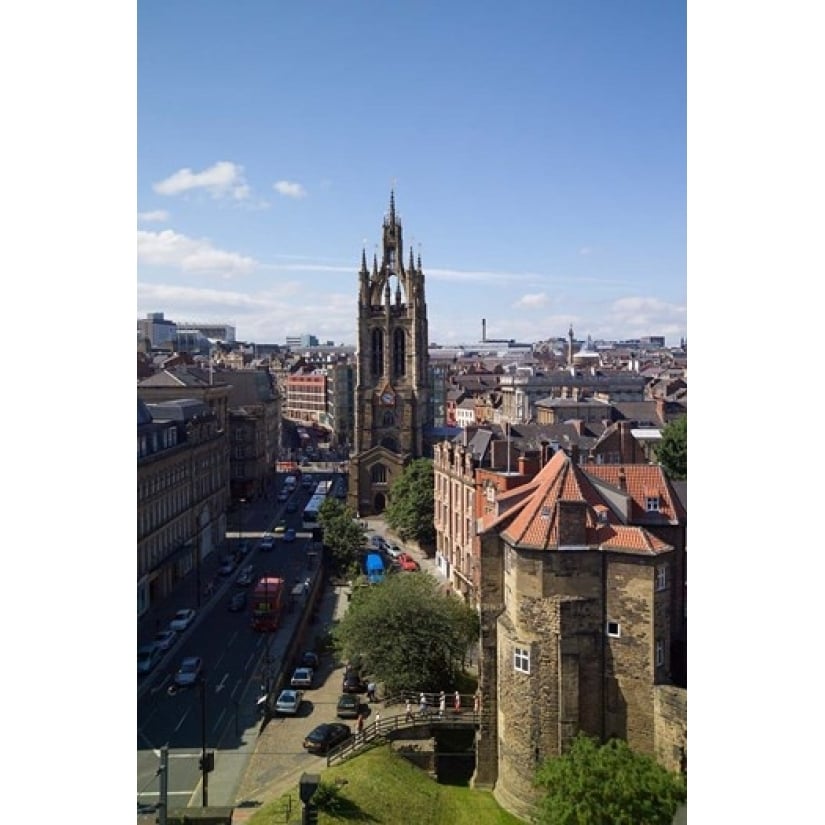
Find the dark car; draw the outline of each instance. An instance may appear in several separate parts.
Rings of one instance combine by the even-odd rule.
[[[286,511],[290,513],[298,511],[297,510],[297,504],[294,500],[290,500],[287,505],[286,510]]]
[[[245,609],[247,602],[247,596],[245,591],[241,591],[233,594],[228,603],[228,609],[232,612],[239,612]]]
[[[320,724],[310,732],[303,741],[303,747],[308,751],[312,753],[326,753],[334,746],[349,739],[352,735],[350,727],[342,723],[335,722]]]
[[[318,667],[320,662],[317,654],[311,651],[307,651],[302,654],[300,662],[301,667],[311,668],[315,671]]]
[[[347,671],[343,677],[342,690],[345,693],[363,693],[366,691],[366,687],[358,674],[354,671]]]
[[[356,694],[348,693],[343,693],[339,698],[337,704],[337,716],[340,718],[349,718],[354,719],[358,717],[360,708],[360,701]]]

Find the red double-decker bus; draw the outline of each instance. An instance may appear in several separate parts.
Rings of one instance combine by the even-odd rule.
[[[279,624],[282,608],[284,584],[284,579],[272,576],[263,576],[255,586],[252,598],[252,628],[258,631],[269,632],[276,630]]]

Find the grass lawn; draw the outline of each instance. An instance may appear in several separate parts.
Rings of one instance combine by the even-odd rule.
[[[404,758],[392,752],[389,745],[383,745],[363,753],[343,764],[326,769],[321,774],[321,782],[333,784],[336,780],[346,780],[341,786],[342,810],[335,814],[319,811],[318,825],[333,825],[350,822],[363,822],[412,825],[522,825],[523,821],[501,809],[490,792],[463,787],[439,784]],[[261,807],[250,819],[248,825],[269,825],[283,821],[283,800],[278,800]],[[294,818],[300,806],[297,785],[291,792]]]

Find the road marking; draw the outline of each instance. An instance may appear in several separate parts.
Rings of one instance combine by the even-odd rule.
[[[180,729],[183,724],[183,723],[189,712],[189,708],[187,708],[180,720],[178,724],[175,728],[174,730],[176,733]]]
[[[228,672],[224,674],[224,675],[220,682],[215,689],[215,693],[219,693],[225,686],[226,681],[229,676]]]

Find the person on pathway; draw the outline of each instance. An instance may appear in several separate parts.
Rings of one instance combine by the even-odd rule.
[[[367,686],[367,693],[368,699],[370,703],[376,701],[376,686],[374,682],[370,681]]]
[[[379,731],[381,718],[380,713],[381,712],[376,712],[374,725],[375,725],[374,731],[375,735],[377,735]]]
[[[454,700],[453,702],[454,710],[457,714],[461,709],[461,698],[458,690],[456,690],[454,694]]]
[[[480,713],[481,697],[480,691],[476,691],[474,698],[474,713],[476,714]]]
[[[363,728],[364,724],[363,717],[360,713],[357,718],[356,726],[357,734],[357,741],[360,743],[363,739]]]
[[[414,717],[411,700],[407,697],[405,708],[405,720],[410,722],[414,721]]]
[[[419,712],[422,717],[426,717],[428,710],[428,705],[426,696],[423,692],[420,694],[419,707]]]
[[[440,692],[439,705],[439,718],[443,720],[446,708],[446,698],[445,693],[443,690]]]

